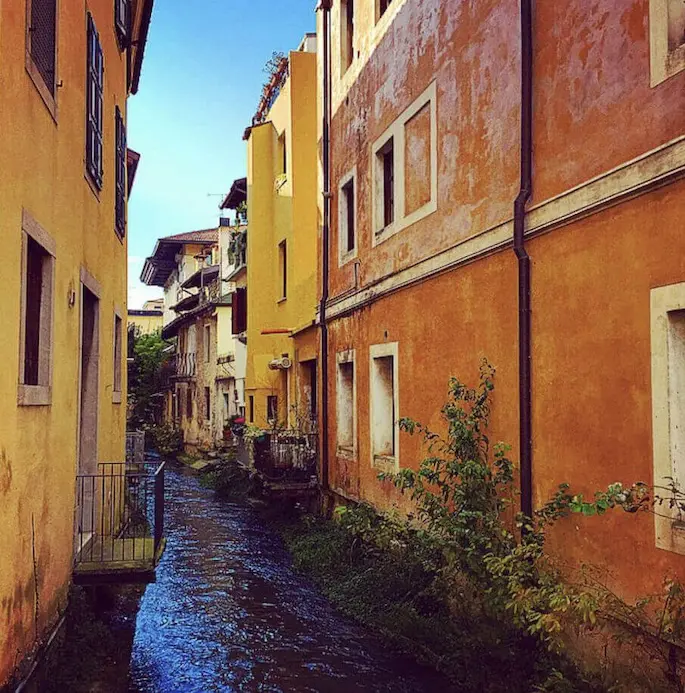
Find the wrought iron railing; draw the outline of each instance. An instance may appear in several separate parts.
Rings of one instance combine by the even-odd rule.
[[[318,455],[318,433],[306,433],[296,430],[275,430],[264,434],[263,440],[255,440],[254,457],[256,469],[269,478],[302,481],[307,481],[316,475]]]
[[[159,554],[164,532],[164,480],[165,462],[144,462],[132,463],[101,463],[96,474],[81,474],[77,476],[76,501],[76,549],[75,561],[77,565],[89,563],[106,564],[136,561],[154,561]]]

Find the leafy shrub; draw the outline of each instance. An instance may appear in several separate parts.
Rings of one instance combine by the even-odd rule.
[[[183,450],[183,435],[181,430],[169,424],[146,426],[147,435],[145,439],[149,440],[154,449],[164,458],[175,458]]]

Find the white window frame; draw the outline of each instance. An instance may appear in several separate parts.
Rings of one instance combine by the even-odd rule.
[[[369,410],[370,414],[369,425],[369,443],[371,467],[378,470],[395,473],[400,470],[399,427],[398,423],[400,418],[399,401],[399,371],[398,342],[371,345],[369,352]],[[389,356],[393,356],[393,399],[395,418],[393,435],[394,439],[394,456],[382,456],[374,454],[374,437],[373,424],[375,417],[375,405],[373,391],[374,359]]]
[[[669,312],[685,311],[685,282],[652,289],[650,293],[651,318],[652,421],[653,443],[653,482],[655,486],[665,486],[665,477],[677,478],[671,452],[671,424],[670,420],[671,406],[669,395],[670,386],[669,369]],[[659,509],[659,514],[655,514],[655,539],[656,547],[685,555],[685,525],[680,519],[678,509],[669,509],[665,502]]]
[[[650,57],[650,83],[653,88],[685,69],[685,44],[673,50],[669,50],[668,41],[669,20],[668,9],[668,0],[650,0],[649,9]]]
[[[336,446],[337,456],[349,459],[357,459],[358,450],[357,439],[357,374],[355,356],[355,349],[336,353]],[[340,383],[340,372],[339,365],[348,363],[352,363],[352,447],[340,446],[338,436],[339,421],[338,417],[340,410],[340,396],[341,392]]]
[[[18,389],[17,402],[19,406],[46,406],[51,404],[52,381],[54,348],[54,298],[56,247],[56,242],[25,208],[22,212],[21,254],[21,286]],[[39,367],[39,385],[24,384],[26,299],[27,287],[27,267],[28,237],[32,238],[50,256],[48,272],[48,277],[43,276],[45,283],[42,290],[41,331],[42,343]]]
[[[357,167],[355,166],[340,178],[338,186],[338,240],[339,252],[338,254],[339,266],[342,266],[357,257],[359,244],[359,227],[357,222],[358,218],[358,186]],[[347,206],[345,203],[343,189],[352,180],[353,198],[354,230],[355,232],[355,245],[351,250],[347,250]]]
[[[372,248],[398,232],[422,219],[437,210],[437,93],[435,79],[422,93],[374,142],[371,150],[372,203]],[[409,214],[405,216],[405,125],[428,103],[430,103],[430,149],[431,195],[429,201]],[[394,190],[394,213],[393,222],[386,227],[383,223],[383,171],[379,163],[379,153],[391,137],[393,140]]]

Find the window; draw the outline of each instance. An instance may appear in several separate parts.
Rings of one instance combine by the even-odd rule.
[[[249,421],[250,423],[254,423],[254,397],[253,395],[249,395],[248,399],[249,411]]]
[[[393,0],[376,0],[376,5],[377,9],[376,16],[376,21],[382,17],[385,13]]]
[[[230,414],[230,401],[228,393],[223,393],[224,416],[224,422],[228,421]]]
[[[354,0],[343,0],[340,5],[341,13],[341,30],[340,34],[341,42],[341,74],[345,72],[354,60],[354,46],[355,42],[354,31],[355,26],[354,17]]]
[[[211,326],[208,324],[204,326],[204,338],[205,358],[205,362],[210,362],[211,356]]]
[[[685,283],[651,289],[652,395],[652,417],[654,481],[655,485],[667,486],[671,479],[681,490],[685,490]],[[665,504],[660,513],[655,514],[656,544],[659,548],[685,554],[685,517],[678,506],[669,509]]]
[[[339,190],[339,259],[341,265],[356,256],[356,204],[355,187],[356,169],[354,169],[341,179]]]
[[[382,228],[390,226],[394,220],[394,144],[392,136],[377,152],[378,166],[381,178],[380,182],[382,206]]]
[[[685,3],[681,0],[650,0],[650,16],[649,20],[651,57],[650,64],[652,88],[656,86],[670,77],[685,69]]]
[[[116,186],[115,201],[115,228],[120,238],[124,238],[126,225],[126,206],[127,188],[126,177],[127,173],[126,168],[126,131],[125,124],[120,109],[116,106],[115,117],[115,131],[116,135],[115,150],[115,160],[116,164],[115,179]]]
[[[92,16],[88,13],[87,44],[87,110],[86,133],[86,169],[89,177],[98,190],[102,188],[103,170],[103,82],[104,70],[102,49]]]
[[[127,46],[129,19],[129,0],[114,0],[115,14],[115,27],[118,39],[121,47],[124,48]]]
[[[376,245],[401,230],[437,210],[437,116],[436,87],[434,81],[395,121],[376,141],[372,147],[373,213],[374,232],[371,244]]]
[[[278,249],[279,267],[279,275],[281,295],[280,301],[287,297],[287,252],[286,241],[284,240],[279,243]]]
[[[278,136],[278,153],[280,165],[279,175],[286,176],[287,172],[287,155],[286,132],[284,131]]]
[[[186,390],[186,415],[188,419],[192,419],[193,411],[193,392],[192,390],[193,386],[189,383]]]
[[[276,424],[278,420],[278,397],[274,395],[268,395],[267,398],[267,421],[272,424]]]
[[[303,388],[304,392],[305,401],[307,405],[307,411],[312,423],[316,423],[317,409],[317,362],[314,358],[313,360],[304,361],[301,365],[304,384]]]
[[[113,386],[113,401],[121,403],[122,383],[122,337],[123,323],[122,318],[118,315],[114,315],[114,340]]]
[[[233,295],[232,312],[231,316],[232,320],[232,335],[238,335],[244,333],[247,329],[247,289],[243,287],[239,287]]]
[[[371,440],[372,464],[377,467],[396,469],[398,465],[398,425],[397,343],[377,345],[371,347],[370,391],[371,401]]]
[[[205,418],[208,422],[211,418],[211,395],[209,386],[204,388],[205,410]]]
[[[57,4],[56,0],[29,0],[29,8],[27,42],[27,50],[29,61],[29,70],[40,89],[42,84],[50,97],[54,99],[56,87]]]
[[[20,347],[20,365],[18,401],[19,405],[46,405],[50,403],[52,344],[53,283],[55,243],[46,231],[24,210],[22,222],[22,289]]]
[[[337,379],[336,383],[337,395],[336,399],[337,423],[337,445],[339,454],[348,455],[353,455],[355,451],[355,432],[356,406],[354,368],[354,351],[337,354]]]

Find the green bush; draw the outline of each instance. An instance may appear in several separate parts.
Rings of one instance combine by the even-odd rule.
[[[183,436],[182,431],[169,424],[162,424],[158,425],[150,425],[145,428],[147,434],[146,438],[152,446],[163,458],[174,459],[183,450]]]

